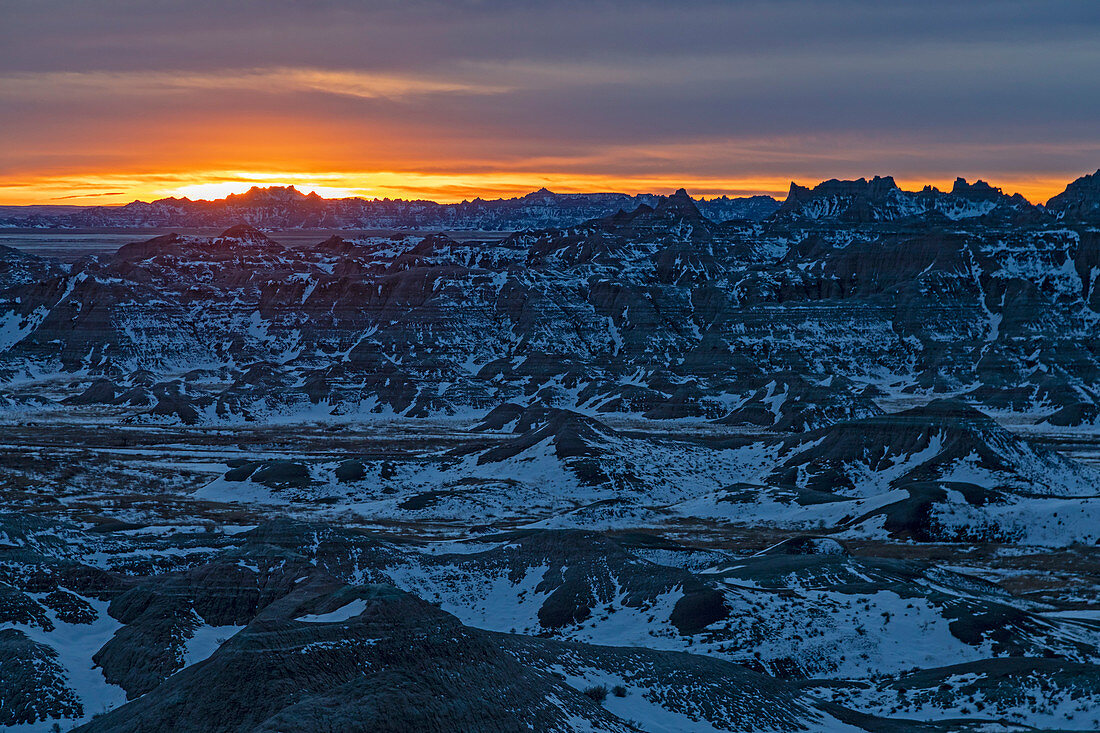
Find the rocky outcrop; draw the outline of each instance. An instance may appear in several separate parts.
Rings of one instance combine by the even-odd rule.
[[[825,489],[856,488],[855,466],[865,466],[872,474],[883,473],[886,467],[907,467],[905,471],[895,471],[891,483],[896,486],[911,482],[945,479],[963,461],[976,474],[986,473],[1000,484],[988,487],[999,491],[1013,486],[1025,491],[1066,495],[1081,494],[1088,484],[1073,479],[1080,472],[1089,473],[1054,452],[1033,446],[1002,428],[985,415],[962,403],[949,400],[937,400],[925,406],[897,413],[841,423],[789,439],[786,445],[795,452],[785,461],[785,470],[798,468],[799,479],[809,487]]]
[[[840,378],[831,378],[816,384],[807,381],[797,374],[785,373],[759,379],[766,383],[717,422],[731,425],[750,424],[781,432],[801,433],[845,421],[881,414],[882,410],[874,403],[873,399],[850,381]]]
[[[850,224],[895,221],[921,221],[932,224],[971,219],[986,221],[1033,221],[1041,218],[1041,212],[1019,194],[1010,196],[980,180],[972,184],[961,178],[956,179],[951,191],[946,193],[929,186],[918,192],[910,192],[899,189],[892,176],[876,177],[869,180],[863,178],[845,181],[833,179],[819,184],[811,189],[792,183],[787,198],[772,217],[779,221],[825,220]]]
[[[1058,512],[1060,499],[1094,496],[1100,477],[1094,470],[1009,433],[985,415],[958,401],[938,400],[924,406],[897,413],[849,421],[787,439],[783,462],[771,472],[772,481],[819,497],[813,501],[827,501],[829,496],[880,497],[871,512],[843,518],[857,525],[879,515],[883,520],[883,527],[894,535],[924,541],[960,537],[1009,539],[1018,529],[996,522],[992,508],[1025,505],[1035,497],[1050,497],[1049,508],[1041,501],[1034,507],[1037,512]],[[1035,516],[1031,521],[1037,526],[1051,519]],[[892,492],[905,493],[889,500]]]
[[[0,245],[0,291],[21,284],[50,279],[62,275],[63,268],[55,262],[11,247]]]
[[[1051,198],[1046,205],[1047,210],[1052,212],[1062,220],[1070,222],[1081,222],[1095,224],[1100,222],[1100,169],[1096,173],[1083,176],[1070,183],[1062,193]]]

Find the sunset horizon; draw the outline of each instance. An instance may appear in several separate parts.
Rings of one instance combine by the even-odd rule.
[[[0,205],[107,204],[235,190],[243,185],[287,184],[372,198],[412,198],[446,202],[517,195],[543,187],[569,192],[661,193],[684,187],[700,196],[785,195],[789,183],[891,175],[905,188],[949,187],[956,176],[983,181],[1041,204],[1100,163],[1094,128],[1100,91],[1091,75],[1066,75],[1066,68],[1089,68],[1100,56],[1087,21],[1095,12],[1070,3],[1060,13],[1033,13],[1024,6],[999,6],[992,19],[977,5],[891,6],[845,16],[850,0],[835,0],[835,12],[803,8],[802,2],[641,4],[622,14],[611,1],[574,12],[504,3],[299,3],[165,4],[131,12],[116,11],[76,3],[52,14],[33,4],[11,3],[0,32]]]
[[[304,194],[315,193],[326,200],[342,198],[424,200],[447,204],[477,199],[499,199],[519,197],[543,189],[562,194],[621,193],[631,195],[667,195],[683,187],[695,198],[770,196],[782,201],[793,184],[811,188],[827,179],[851,180],[890,175],[903,190],[918,191],[927,186],[948,192],[957,177],[972,183],[980,180],[1011,195],[1020,194],[1033,204],[1044,204],[1074,180],[1097,169],[1067,172],[1063,178],[1052,174],[1039,178],[997,179],[987,174],[950,174],[935,178],[907,178],[888,171],[814,178],[806,176],[780,176],[769,179],[694,179],[690,177],[654,177],[620,178],[598,176],[574,177],[490,173],[473,177],[387,172],[360,174],[297,174],[281,172],[219,173],[192,176],[187,174],[68,179],[64,178],[14,184],[0,184],[0,206],[118,206],[137,201],[177,198],[196,200],[219,200],[231,194],[243,194],[252,188],[292,187]]]

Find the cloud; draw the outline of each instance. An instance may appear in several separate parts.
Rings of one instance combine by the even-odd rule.
[[[62,99],[71,102],[76,95],[93,95],[97,97],[146,97],[152,94],[184,95],[213,91],[247,91],[268,94],[285,94],[315,92],[366,99],[453,93],[480,95],[504,92],[507,88],[483,84],[346,70],[277,67],[207,72],[130,71],[66,71],[20,72],[0,74],[0,95],[12,99]]]
[[[1067,179],[1098,165],[1100,101],[1100,2],[995,0],[878,3],[843,0],[650,1],[570,0],[549,3],[389,1],[191,0],[187,3],[45,0],[30,3],[0,0],[0,130],[0,180],[125,174],[128,178],[184,171],[391,172],[451,177],[417,181],[417,187],[453,191],[494,184],[490,174],[543,176],[559,182],[655,181],[742,182],[890,173],[904,180],[950,181],[957,174],[1006,181]]]

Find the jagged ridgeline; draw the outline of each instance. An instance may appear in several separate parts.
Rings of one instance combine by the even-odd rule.
[[[138,201],[119,207],[86,207],[54,215],[35,210],[0,212],[0,226],[49,228],[126,227],[225,227],[240,223],[269,228],[430,228],[492,230],[569,226],[622,209],[631,210],[641,204],[654,205],[660,197],[646,194],[634,196],[616,193],[558,194],[542,189],[519,198],[488,200],[479,198],[454,205],[421,200],[324,199],[315,193],[303,194],[292,187],[254,187],[244,194],[231,194],[224,199],[213,201],[167,198],[149,203]],[[701,203],[705,215],[717,221],[739,218],[757,220],[773,214],[779,203],[767,196],[732,198],[722,196]]]

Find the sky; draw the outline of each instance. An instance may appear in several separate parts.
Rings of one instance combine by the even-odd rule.
[[[1100,168],[1100,5],[1092,0],[871,2],[848,0],[771,0],[767,2],[523,1],[149,0],[0,0],[0,204],[109,204],[174,195],[208,199],[257,185],[291,185],[326,196],[428,198],[443,201],[518,195],[544,186],[555,191],[669,192],[684,185],[695,196],[768,194],[783,197],[792,180],[808,186],[827,178],[893,175],[903,187],[950,186],[955,177],[978,178],[1042,202],[1075,178]]]

